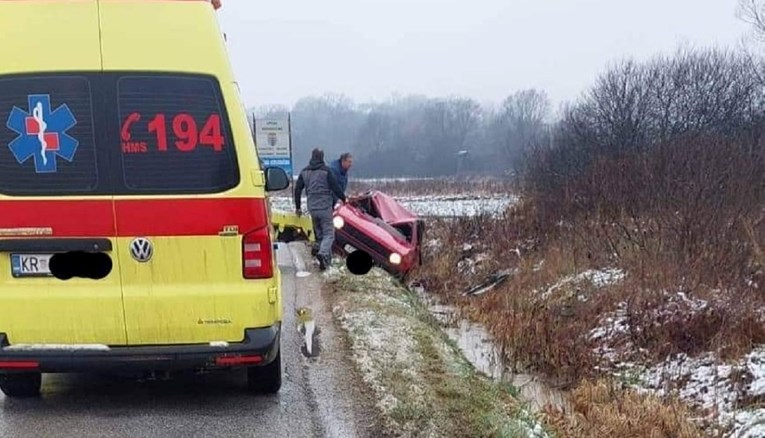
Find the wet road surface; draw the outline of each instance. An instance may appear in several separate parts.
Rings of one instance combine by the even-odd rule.
[[[353,437],[377,436],[375,421],[364,390],[347,359],[342,339],[337,335],[320,292],[321,281],[318,273],[295,275],[299,271],[305,271],[305,249],[298,243],[280,247],[278,254],[283,277],[284,319],[282,330],[282,361],[284,369],[284,379],[281,392],[274,396],[256,396],[246,392],[246,375],[241,372],[179,377],[168,381],[141,381],[125,377],[85,375],[44,375],[42,398],[29,400],[11,400],[0,394],[0,437],[235,437]],[[320,333],[320,353],[318,357],[307,358],[301,353],[302,335],[297,331],[296,308],[308,307],[313,310]]]

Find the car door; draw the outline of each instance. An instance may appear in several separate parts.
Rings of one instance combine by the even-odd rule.
[[[76,2],[0,2],[0,27],[4,36],[0,48],[0,193],[0,332],[6,333],[12,344],[94,344],[123,345],[126,339],[121,290],[121,278],[117,257],[113,199],[109,192],[108,161],[102,148],[100,78],[101,65],[97,2],[93,0]],[[97,256],[103,263],[98,278],[68,277],[83,266],[76,264],[57,272],[62,278],[53,277],[50,265],[75,253],[85,258],[69,260],[89,260]]]
[[[262,177],[254,157],[254,149],[241,103],[236,97],[233,79],[213,7],[208,2],[143,2],[113,0],[101,2],[100,13],[102,36],[103,69],[113,75],[114,108],[112,142],[119,152],[114,161],[123,191],[114,198],[128,344],[145,345],[204,343],[214,341],[242,341],[245,328],[272,326],[279,315],[276,284]]]

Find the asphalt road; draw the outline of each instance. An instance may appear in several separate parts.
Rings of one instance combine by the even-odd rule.
[[[299,271],[307,271],[303,262],[308,257],[300,243],[279,248],[279,261],[282,268],[285,311],[282,339],[282,358],[285,375],[281,392],[275,396],[257,396],[246,393],[246,377],[242,372],[182,377],[167,381],[141,381],[126,377],[83,375],[44,375],[42,398],[30,400],[10,400],[0,394],[0,438],[35,437],[283,437],[352,437],[379,436],[370,402],[364,395],[365,391],[348,360],[343,341],[333,326],[328,306],[321,294],[319,273],[309,266],[311,276],[295,275]],[[304,340],[296,328],[295,309],[306,306],[313,310],[319,330],[317,357],[306,357],[301,350]]]

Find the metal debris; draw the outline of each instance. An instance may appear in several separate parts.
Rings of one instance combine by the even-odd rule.
[[[483,282],[464,292],[462,296],[476,296],[484,294],[492,290],[506,281],[509,277],[515,273],[515,270],[504,270],[491,275]]]

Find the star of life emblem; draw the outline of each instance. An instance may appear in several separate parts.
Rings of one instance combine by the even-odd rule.
[[[35,173],[53,173],[58,171],[57,158],[61,158],[69,162],[73,161],[79,142],[66,132],[77,124],[74,115],[66,103],[52,111],[50,95],[28,95],[28,102],[29,112],[15,106],[10,113],[7,123],[7,127],[19,135],[8,146],[18,163],[23,164],[33,157]]]

